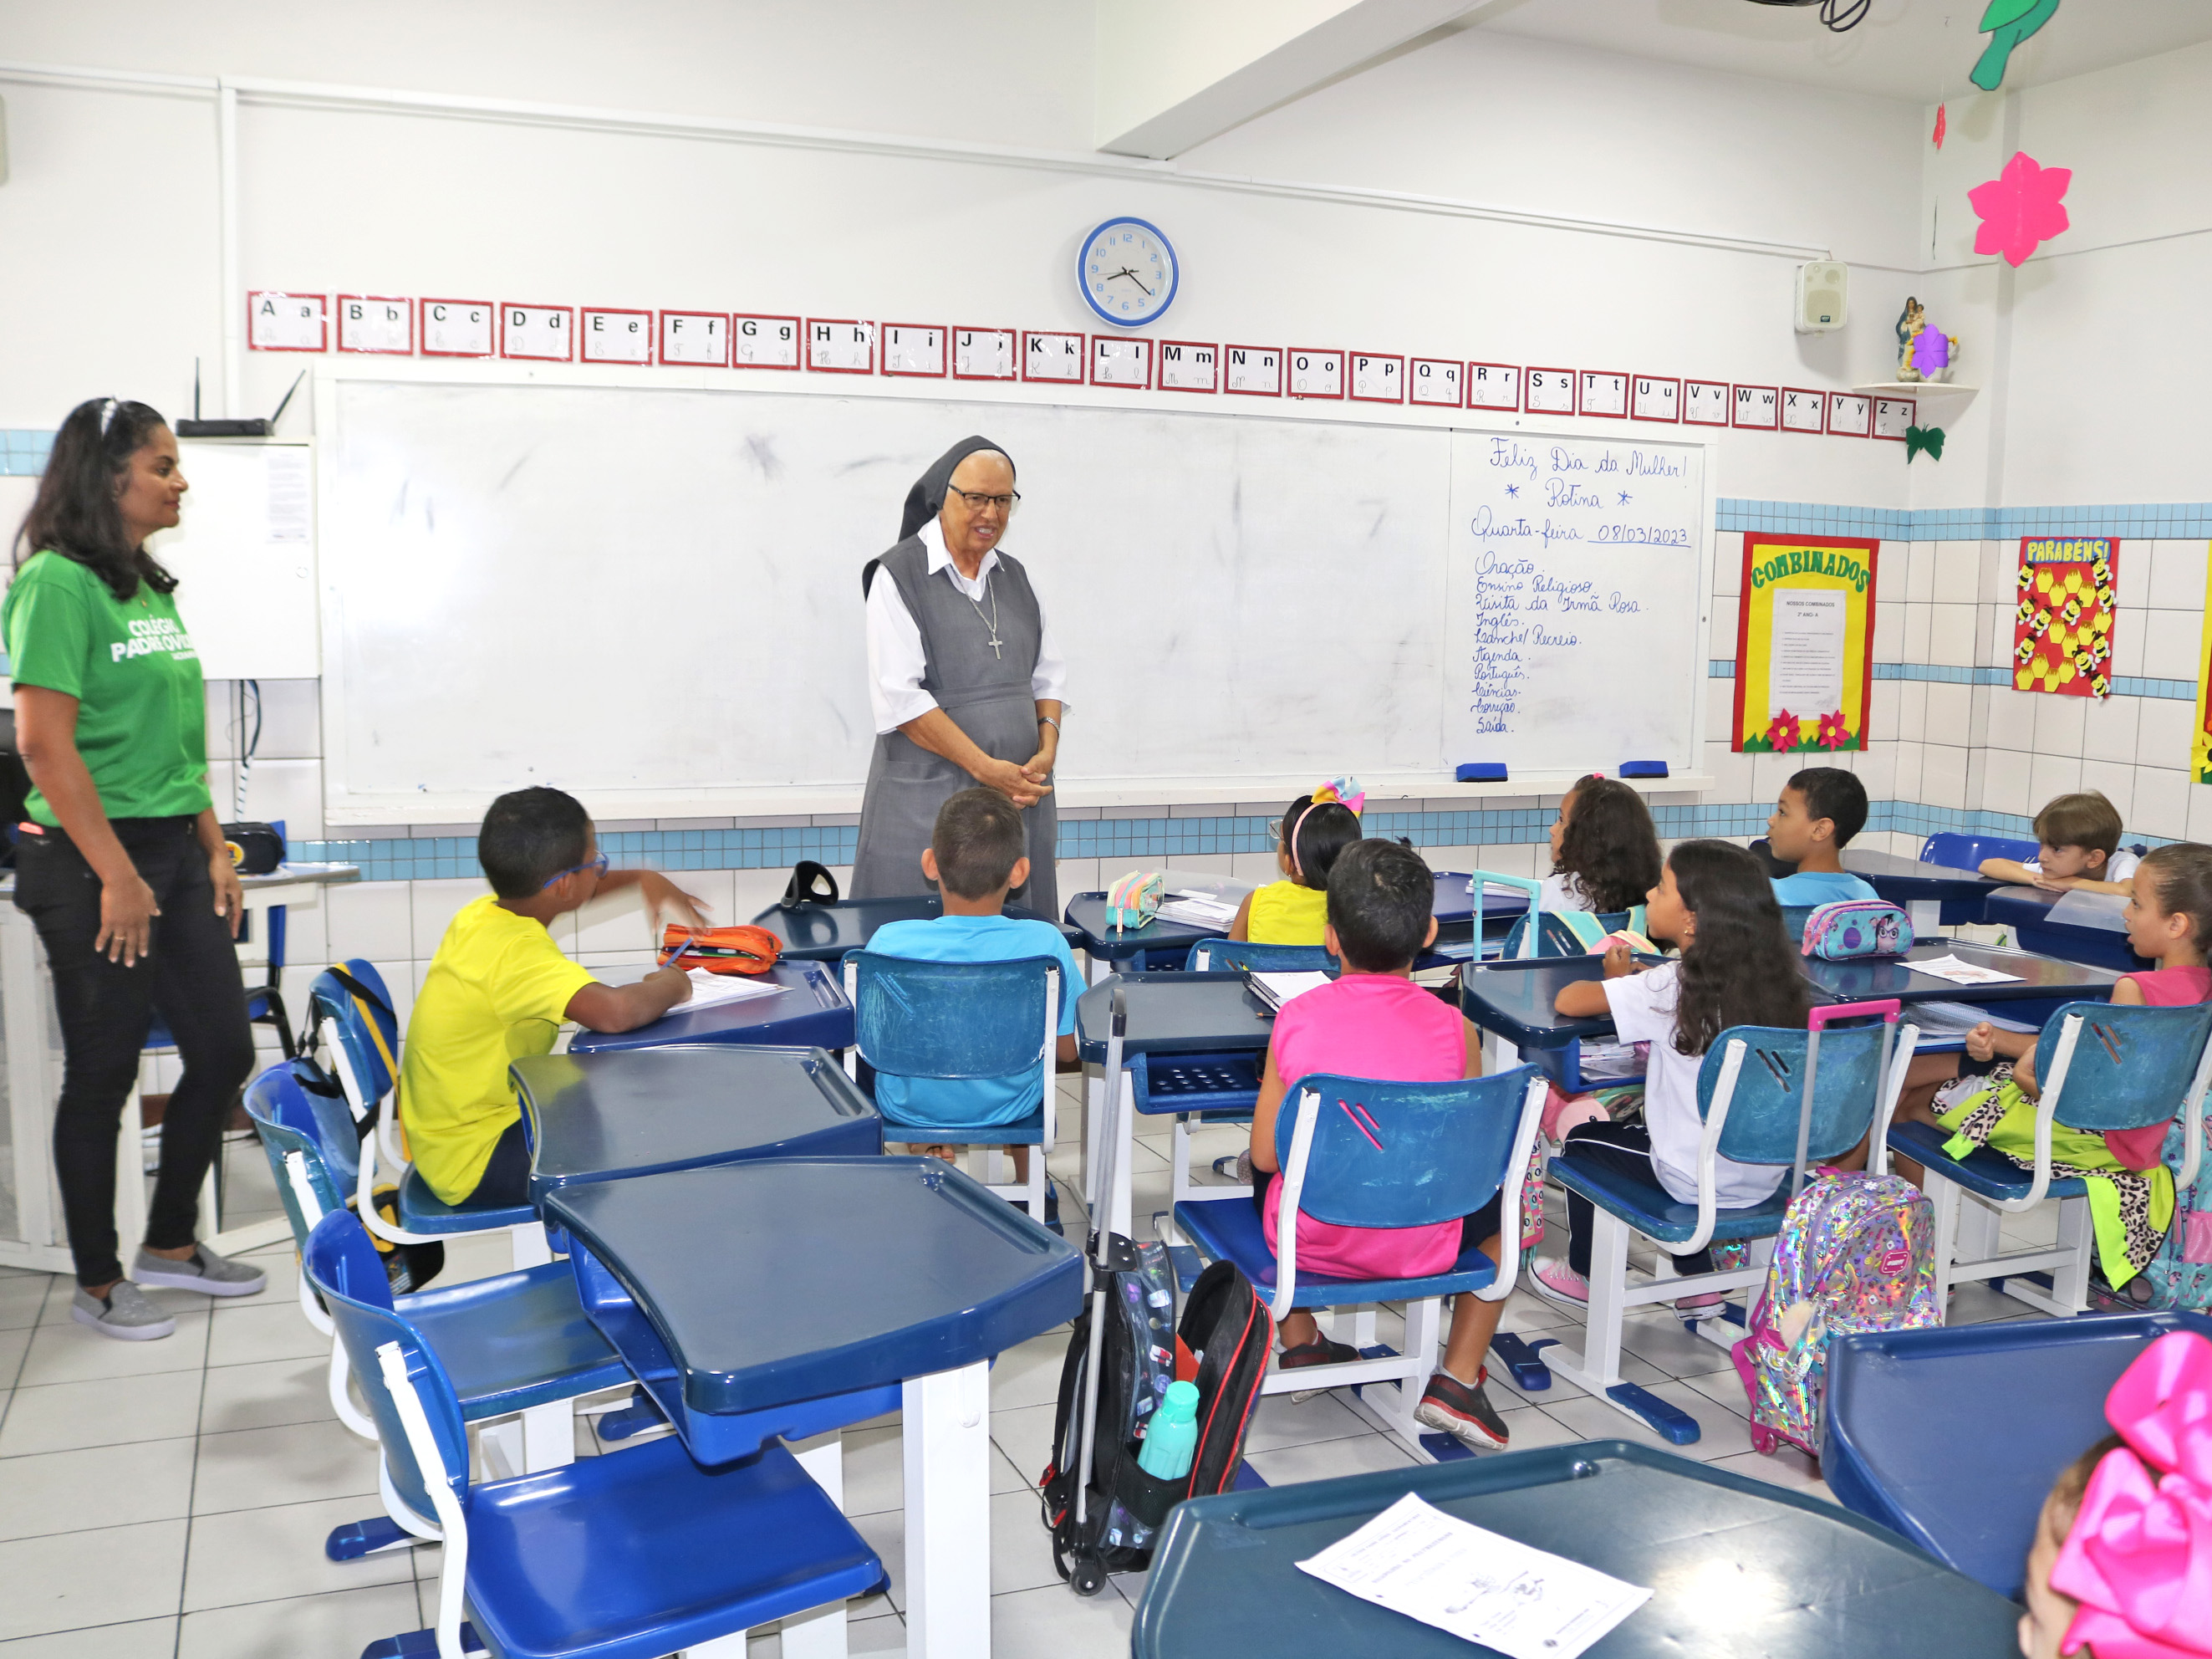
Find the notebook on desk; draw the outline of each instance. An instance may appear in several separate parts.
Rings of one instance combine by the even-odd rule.
[[[1297,997],[1329,983],[1332,976],[1322,971],[1289,972],[1271,972],[1252,971],[1246,977],[1253,990],[1273,1012],[1279,1012],[1285,1005]]]

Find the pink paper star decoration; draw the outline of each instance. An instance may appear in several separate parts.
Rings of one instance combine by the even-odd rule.
[[[1999,253],[2015,268],[2026,261],[2041,242],[2069,229],[2069,219],[2062,200],[2071,181],[2070,168],[2045,168],[2024,152],[2014,152],[1998,179],[1984,183],[1968,192],[1970,204],[1982,221],[1975,242],[1976,253]]]

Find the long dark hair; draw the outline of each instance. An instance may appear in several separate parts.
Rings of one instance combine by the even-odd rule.
[[[1696,918],[1695,937],[1681,955],[1674,1042],[1679,1054],[1702,1056],[1723,1030],[1735,1024],[1802,1028],[1810,1004],[1799,954],[1789,939],[1770,879],[1754,857],[1744,849],[1717,840],[1694,840],[1678,844],[1667,858],[1684,906]]]
[[[94,570],[120,602],[130,600],[142,580],[160,593],[173,591],[177,579],[143,548],[128,545],[117,501],[117,483],[125,476],[132,457],[165,422],[159,412],[143,403],[97,398],[81,404],[65,418],[58,432],[31,509],[19,531],[13,556],[16,570],[32,556],[48,550]]]
[[[1653,823],[1644,798],[1624,782],[1587,775],[1569,791],[1572,804],[1553,873],[1571,876],[1595,912],[1625,911],[1642,902],[1660,880],[1662,863]]]
[[[1294,882],[1311,890],[1327,890],[1331,870],[1342,850],[1363,839],[1361,819],[1342,803],[1332,800],[1316,805],[1309,793],[1292,802],[1280,822],[1279,836],[1292,864]]]

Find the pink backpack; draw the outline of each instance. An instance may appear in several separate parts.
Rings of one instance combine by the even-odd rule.
[[[1838,1334],[1939,1326],[1944,1312],[1935,1292],[1933,1206],[1929,1199],[1899,1176],[1828,1172],[1808,1181],[1784,1213],[1765,1288],[1748,1322],[1747,1334],[1729,1351],[1750,1398],[1753,1448],[1768,1453],[1784,1439],[1819,1456],[1827,1340]]]

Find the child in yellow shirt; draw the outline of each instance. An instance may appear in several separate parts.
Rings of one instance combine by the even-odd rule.
[[[507,1070],[511,1060],[550,1052],[564,1020],[609,1033],[633,1030],[659,1018],[690,995],[689,978],[678,969],[659,969],[631,986],[609,987],[565,956],[549,932],[550,921],[605,894],[634,887],[653,915],[666,912],[695,925],[705,925],[698,902],[655,872],[609,871],[588,814],[575,799],[556,788],[535,787],[504,794],[492,803],[478,834],[478,858],[494,892],[467,904],[448,925],[408,1021],[398,1097],[410,1154],[432,1191],[447,1204],[498,1207],[525,1202],[530,1159],[519,1102]]]
[[[1355,779],[1334,778],[1293,802],[1273,830],[1278,866],[1284,878],[1246,895],[1227,934],[1231,940],[1289,945],[1321,945],[1325,924],[1328,875],[1341,851],[1363,838],[1359,816],[1365,797]]]

